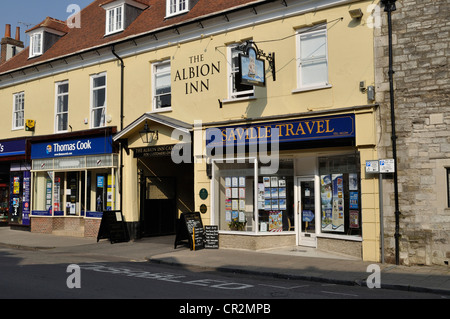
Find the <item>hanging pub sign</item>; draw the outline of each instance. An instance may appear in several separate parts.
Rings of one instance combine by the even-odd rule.
[[[241,80],[241,84],[245,85],[258,86],[265,87],[265,61],[261,59],[258,59],[257,52],[254,47],[249,46],[246,51],[246,54],[239,54],[239,61]]]

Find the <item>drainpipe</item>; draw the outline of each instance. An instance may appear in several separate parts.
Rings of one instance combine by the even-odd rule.
[[[400,235],[399,228],[399,219],[401,214],[399,210],[399,205],[397,165],[397,155],[396,142],[397,138],[395,128],[394,94],[393,74],[396,73],[393,71],[392,34],[392,26],[391,13],[396,10],[395,4],[396,0],[381,0],[385,7],[384,11],[387,12],[388,22],[389,51],[389,72],[390,94],[391,121],[392,131],[391,135],[392,143],[392,147],[393,157],[395,165],[394,176],[394,185],[395,207],[395,253],[396,265],[399,265],[399,241]]]
[[[115,48],[116,47],[112,46],[112,54],[120,61],[121,71],[121,77],[120,100],[120,131],[124,130],[123,129],[124,109],[124,70],[125,66],[122,58],[116,53]],[[123,211],[123,146],[121,141],[120,143],[120,159],[119,180],[120,178],[119,190],[121,198],[120,199],[120,211],[124,212]]]

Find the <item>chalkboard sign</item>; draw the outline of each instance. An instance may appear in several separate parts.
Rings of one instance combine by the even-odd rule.
[[[177,245],[181,244],[183,240],[188,240],[189,245],[191,250],[198,250],[204,248],[204,232],[202,220],[199,212],[194,212],[192,213],[182,213],[177,223],[176,237],[174,247],[176,250]]]
[[[104,211],[103,214],[97,239],[97,243],[101,239],[109,239],[112,244],[120,242],[129,242],[129,237],[123,217],[122,212],[120,211]]]
[[[214,226],[205,226],[205,242],[204,247],[207,249],[218,249],[219,247],[219,235],[218,226],[216,225]]]

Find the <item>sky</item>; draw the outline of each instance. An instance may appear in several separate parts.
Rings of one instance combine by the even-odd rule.
[[[72,4],[78,5],[82,9],[95,0],[0,0],[0,38],[3,38],[5,34],[5,24],[11,24],[11,37],[15,38],[16,27],[20,27],[21,31],[21,39],[28,47],[29,41],[25,34],[25,31],[33,27],[44,20],[47,16],[65,21],[75,12],[71,11],[67,12],[69,6]]]

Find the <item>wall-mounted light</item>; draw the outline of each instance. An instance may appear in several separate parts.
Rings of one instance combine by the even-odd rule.
[[[141,138],[144,144],[149,144],[153,142],[154,140],[158,140],[159,139],[159,135],[158,131],[156,131],[150,130],[148,124],[146,120],[143,130],[139,132]]]
[[[363,14],[362,10],[359,8],[357,9],[349,10],[350,17],[353,19],[358,19],[362,18]]]

